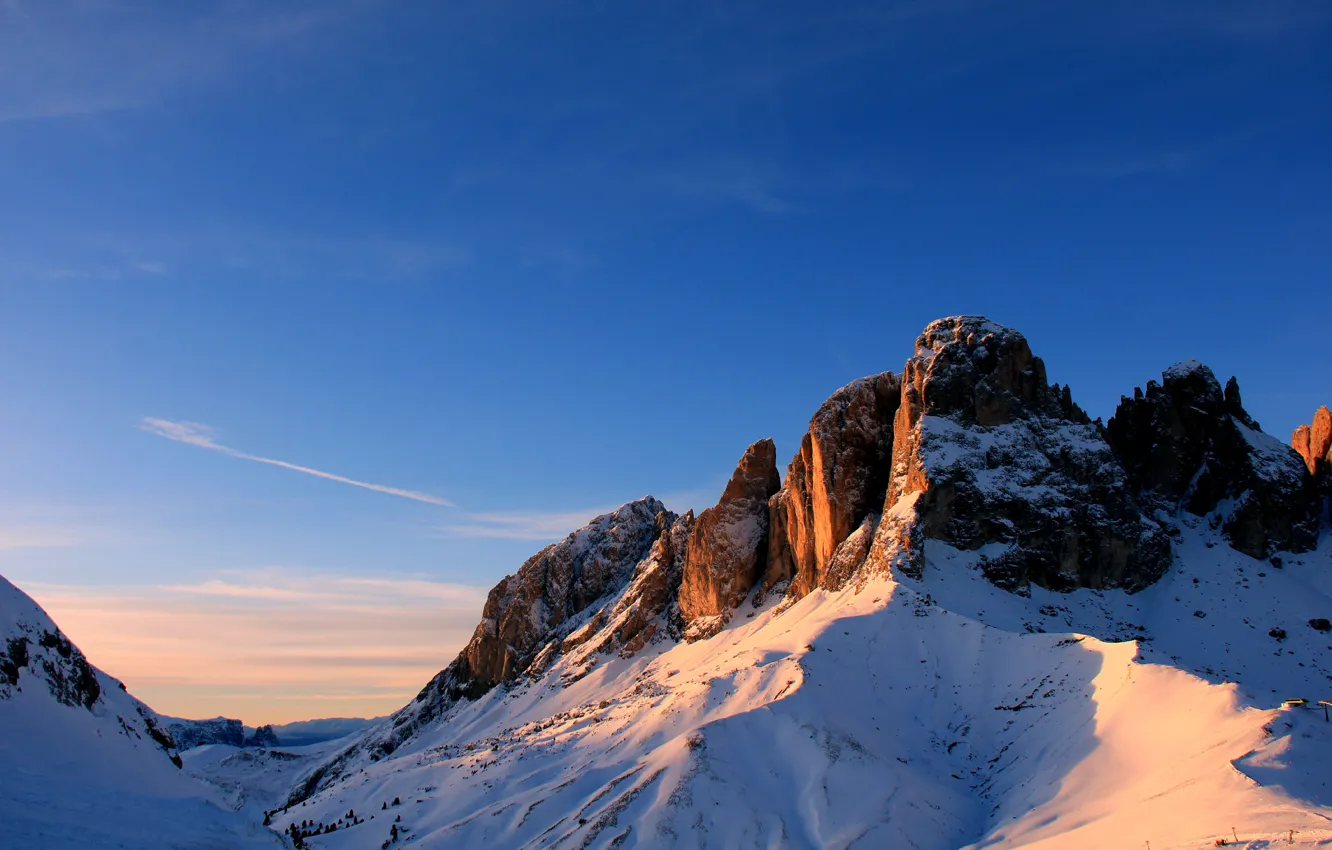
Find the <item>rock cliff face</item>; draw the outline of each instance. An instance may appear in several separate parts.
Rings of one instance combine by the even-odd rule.
[[[1332,414],[1326,406],[1322,406],[1316,411],[1311,425],[1300,425],[1292,435],[1292,446],[1305,462],[1310,474],[1321,480],[1332,474]]]
[[[780,481],[775,462],[775,445],[769,438],[750,445],[741,459],[717,505],[703,511],[690,532],[685,555],[678,598],[679,607],[689,638],[710,636],[723,626],[731,611],[744,599],[759,577],[767,556],[769,524],[769,500],[779,489]]]
[[[521,675],[567,622],[609,593],[621,589],[664,529],[656,517],[667,510],[658,500],[649,497],[627,504],[534,555],[514,575],[504,578],[487,596],[482,619],[467,647],[455,663],[470,692],[477,695],[501,682]]]
[[[598,652],[618,651],[622,656],[631,656],[649,643],[666,637],[679,638],[683,625],[677,599],[682,582],[685,558],[695,519],[691,510],[678,518],[666,511],[658,515],[660,533],[646,558],[638,564],[622,595],[600,615],[592,617],[586,625],[563,642],[562,649],[567,651],[590,640],[592,650]]]
[[[780,583],[794,581],[794,591],[801,596],[827,580],[828,566],[837,548],[875,512],[881,509],[891,467],[893,424],[902,393],[898,379],[891,371],[854,381],[836,392],[814,414],[799,451],[789,465],[784,487],[768,502],[772,534],[763,581],[766,590]]]
[[[1223,389],[1209,368],[1191,360],[1166,369],[1160,383],[1149,381],[1145,392],[1136,388],[1133,398],[1123,398],[1106,431],[1132,482],[1148,501],[1167,510],[1212,517],[1236,549],[1258,559],[1280,550],[1306,552],[1317,543],[1317,509],[1315,490],[1305,465],[1296,451],[1264,433],[1243,407],[1237,382],[1232,377]]]
[[[1317,491],[1316,500],[1321,501],[1332,497],[1332,414],[1326,406],[1322,406],[1316,411],[1311,425],[1300,425],[1292,435],[1292,446],[1301,457],[1314,481],[1314,485]],[[1321,504],[1316,507],[1320,517],[1324,512]]]
[[[242,720],[218,717],[212,719],[200,720],[170,719],[167,727],[180,749],[185,750],[200,746],[218,744],[240,747],[245,746],[245,732]]]
[[[959,316],[933,322],[922,333],[900,379],[888,373],[856,381],[834,394],[816,413],[778,493],[770,501],[771,537],[763,589],[790,582],[790,593],[799,597],[818,587],[836,589],[865,567],[919,576],[927,539],[970,550],[985,549],[982,565],[992,581],[1021,593],[1032,582],[1049,588],[1108,587],[1139,589],[1156,581],[1171,564],[1170,544],[1156,511],[1213,514],[1237,550],[1262,558],[1277,550],[1305,551],[1314,542],[1319,502],[1291,452],[1266,435],[1244,410],[1236,381],[1223,388],[1201,364],[1181,364],[1122,404],[1107,428],[1090,421],[1067,388],[1048,384],[1045,366],[1020,333],[979,317]],[[1332,466],[1332,416],[1324,410],[1293,439],[1311,472]]]

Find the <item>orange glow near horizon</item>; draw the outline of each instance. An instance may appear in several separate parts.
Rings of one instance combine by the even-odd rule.
[[[329,717],[372,717],[387,714],[409,702],[467,641],[479,615],[485,592],[476,588],[415,579],[359,579],[342,576],[293,576],[278,570],[237,574],[195,585],[125,588],[36,584],[23,587],[97,667],[123,681],[130,692],[163,715],[196,718],[227,716],[255,725]]]

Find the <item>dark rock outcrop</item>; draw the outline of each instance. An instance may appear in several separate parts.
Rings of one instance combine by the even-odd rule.
[[[184,750],[200,746],[218,744],[239,747],[245,746],[245,730],[241,720],[222,717],[204,720],[193,720],[173,719],[168,722],[168,729],[179,747]]]
[[[568,652],[585,645],[593,652],[618,651],[624,658],[633,655],[649,643],[666,638],[678,639],[682,633],[683,623],[677,602],[689,538],[695,523],[693,511],[677,517],[669,513],[658,514],[660,533],[646,558],[638,564],[627,586],[616,601],[589,619],[587,623],[562,641],[559,651]]]
[[[1107,435],[1134,486],[1146,500],[1168,510],[1213,517],[1233,547],[1255,558],[1264,558],[1279,550],[1305,552],[1316,544],[1318,506],[1310,475],[1297,452],[1261,431],[1256,421],[1244,410],[1237,383],[1233,377],[1223,389],[1209,368],[1195,361],[1186,361],[1164,371],[1161,382],[1149,381],[1146,390],[1136,389],[1132,398],[1124,397],[1107,426]]]
[[[769,528],[769,500],[780,488],[774,444],[769,438],[752,444],[740,460],[718,503],[700,513],[689,535],[677,602],[689,637],[703,637],[723,625],[730,612],[743,600],[760,576],[766,560]]]
[[[666,509],[658,500],[648,497],[625,505],[534,555],[513,575],[506,577],[489,592],[478,628],[452,667],[470,695],[480,695],[498,683],[518,677],[553,639],[564,637],[561,628],[599,599],[625,586],[637,564],[646,556],[666,524],[657,520]]]
[[[257,727],[252,734],[245,736],[243,746],[249,748],[274,748],[282,745],[271,724]]]
[[[1021,593],[1032,583],[1059,590],[1077,587],[1123,587],[1134,591],[1157,580],[1170,563],[1170,548],[1164,529],[1142,513],[1108,444],[1064,387],[1047,385],[1045,368],[1021,334],[980,317],[954,317],[932,323],[917,340],[915,356],[907,362],[902,381],[902,398],[894,425],[892,472],[884,507],[867,560],[871,566],[919,577],[923,569],[925,540],[933,539],[964,550],[1001,545],[1003,550],[982,558],[982,567],[995,583]]]
[[[791,462],[782,488],[769,502],[771,538],[763,581],[764,590],[785,581],[792,581],[796,594],[803,595],[826,581],[827,568],[836,550],[883,502],[891,466],[893,422],[901,396],[899,379],[892,373],[888,372],[858,380],[836,391],[813,415],[798,452]]]
[[[962,425],[994,426],[1039,416],[1085,424],[1090,420],[1073,402],[1068,388],[1047,385],[1045,363],[1032,353],[1024,335],[978,316],[955,316],[930,323],[915,342],[916,354],[907,362],[902,379],[902,399],[895,430],[903,435],[924,415],[942,415]]]

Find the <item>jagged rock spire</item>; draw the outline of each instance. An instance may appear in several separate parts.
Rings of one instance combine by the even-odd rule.
[[[1332,473],[1332,415],[1327,406],[1320,406],[1315,413],[1311,424],[1298,426],[1292,434],[1292,446],[1305,462],[1310,474],[1319,477]]]
[[[784,488],[769,501],[772,535],[763,582],[766,590],[783,581],[795,580],[795,592],[801,596],[821,584],[835,551],[869,516],[881,509],[890,471],[893,440],[893,422],[901,397],[901,382],[892,372],[886,372],[854,381],[836,391],[813,415],[799,451],[789,465]]]
[[[1183,510],[1199,516],[1215,514],[1232,546],[1256,558],[1266,557],[1276,550],[1306,551],[1316,545],[1317,509],[1311,481],[1296,452],[1261,431],[1257,423],[1243,408],[1237,381],[1232,376],[1224,390],[1209,367],[1190,359],[1163,371],[1161,382],[1149,381],[1145,392],[1136,389],[1133,398],[1124,397],[1107,426],[1107,435],[1136,489],[1168,510]]]
[[[691,637],[700,637],[721,627],[729,614],[746,596],[760,576],[766,559],[769,525],[768,500],[779,490],[780,480],[775,461],[775,446],[770,438],[751,444],[740,460],[717,505],[702,512],[690,533],[678,600],[681,615]]]
[[[1320,406],[1315,413],[1311,425],[1300,425],[1292,435],[1292,446],[1304,462],[1312,478],[1317,494],[1318,512],[1321,519],[1323,512],[1321,501],[1332,496],[1332,415],[1327,406]]]

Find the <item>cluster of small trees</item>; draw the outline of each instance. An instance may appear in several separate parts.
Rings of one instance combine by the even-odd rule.
[[[358,816],[353,809],[349,809],[345,816],[339,817],[337,821],[327,824],[305,820],[299,824],[294,823],[288,826],[287,832],[292,838],[294,846],[299,850],[305,847],[304,840],[309,837],[330,833],[363,823],[365,819]]]

